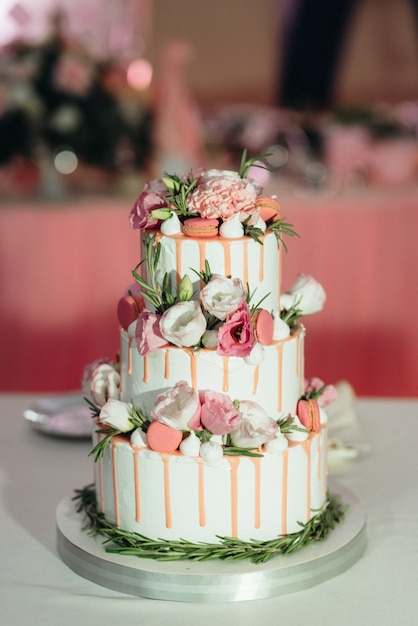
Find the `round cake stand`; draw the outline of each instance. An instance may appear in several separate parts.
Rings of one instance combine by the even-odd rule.
[[[124,593],[153,599],[200,603],[246,601],[288,594],[309,588],[342,573],[358,560],[366,547],[366,516],[364,508],[353,493],[340,485],[330,481],[330,493],[341,495],[341,502],[350,506],[343,521],[332,530],[326,540],[309,545],[294,553],[275,557],[265,564],[256,565],[247,560],[226,562],[218,560],[203,562],[184,561],[164,562],[106,553],[102,544],[103,538],[91,536],[81,529],[83,523],[81,515],[76,512],[74,504],[70,499],[62,500],[57,509],[58,552],[65,563],[78,574],[105,587]]]

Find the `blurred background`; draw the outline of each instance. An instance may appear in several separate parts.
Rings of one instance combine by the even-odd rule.
[[[288,242],[283,271],[284,288],[291,286],[298,272],[311,274],[326,288],[327,302],[323,312],[304,320],[307,330],[306,373],[331,383],[347,379],[359,396],[418,396],[418,294],[416,274],[418,255],[418,0],[156,0],[1,0],[0,11],[0,391],[66,391],[78,389],[84,365],[102,356],[115,357],[119,343],[115,304],[128,287],[140,253],[138,233],[129,229],[128,213],[146,179],[199,167],[237,168],[244,148],[253,156],[262,155],[268,170],[256,170],[266,193],[278,195],[283,214],[301,236]]]

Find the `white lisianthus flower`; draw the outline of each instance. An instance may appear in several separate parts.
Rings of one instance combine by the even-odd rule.
[[[110,399],[120,399],[120,393],[119,389],[120,381],[120,375],[116,370],[114,366],[107,363],[105,363],[98,366],[93,372],[90,384],[90,391],[92,398],[96,405],[101,407]]]
[[[130,432],[133,428],[133,424],[131,420],[131,405],[116,399],[110,399],[102,406],[100,413],[99,418],[102,423],[115,429],[121,432]]]
[[[199,420],[201,407],[198,393],[184,381],[180,381],[173,387],[168,389],[157,396],[154,406],[150,413],[151,417],[155,420],[177,430],[187,431],[200,424]]]
[[[247,296],[247,292],[243,287],[241,280],[237,278],[228,278],[220,275],[214,274],[211,279],[200,292],[201,301],[204,309],[218,319],[224,320],[238,308],[245,300]]]
[[[200,340],[206,329],[206,320],[202,312],[199,304],[195,301],[186,301],[184,302],[178,302],[168,309],[164,313],[161,317],[159,324],[161,335],[169,342],[179,347],[190,347],[196,345]]]
[[[280,298],[280,308],[287,310],[296,307],[301,310],[301,315],[308,315],[322,310],[326,299],[326,295],[322,286],[311,276],[303,274],[299,274],[293,286],[284,294]]]
[[[276,438],[279,432],[279,428],[277,424],[265,411],[261,406],[252,401],[241,401],[238,408],[241,415],[241,419],[238,427],[230,432],[231,441],[233,446],[243,448],[248,448],[255,449],[268,442]]]
[[[210,440],[202,444],[200,448],[200,456],[206,464],[212,465],[218,463],[222,459],[223,455],[223,451],[222,446],[218,443],[214,441]]]

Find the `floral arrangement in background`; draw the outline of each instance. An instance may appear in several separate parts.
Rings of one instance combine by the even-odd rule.
[[[120,173],[130,168],[141,168],[149,157],[151,150],[151,112],[146,102],[127,85],[125,67],[115,59],[99,59],[77,41],[71,41],[62,30],[62,26],[57,20],[45,41],[38,43],[14,42],[0,51],[0,166],[6,166],[17,163],[41,167],[38,162],[47,155],[52,161],[55,154],[64,149],[71,152],[81,166],[94,167],[109,173]]]

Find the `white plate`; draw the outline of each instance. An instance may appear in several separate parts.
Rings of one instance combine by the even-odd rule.
[[[90,438],[92,433],[93,427],[90,409],[81,394],[68,394],[43,398],[24,411],[23,416],[35,429],[52,436],[75,438]]]

